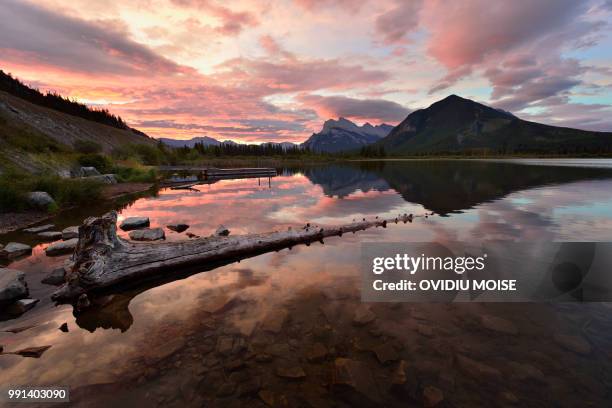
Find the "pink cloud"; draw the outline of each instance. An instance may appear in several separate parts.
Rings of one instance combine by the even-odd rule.
[[[314,109],[321,118],[332,118],[343,117],[355,120],[370,121],[377,123],[387,122],[393,124],[400,122],[410,113],[410,110],[395,102],[381,99],[358,99],[341,96],[325,96],[304,94],[297,98],[308,107]]]
[[[194,8],[206,11],[220,19],[221,25],[215,28],[221,34],[233,36],[239,34],[247,27],[253,27],[259,24],[257,17],[253,13],[246,11],[234,11],[231,9],[212,0],[172,0],[173,3],[179,6]]]

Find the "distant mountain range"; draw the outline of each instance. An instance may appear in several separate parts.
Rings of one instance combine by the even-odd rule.
[[[186,147],[193,148],[196,144],[201,143],[206,146],[217,146],[223,143],[231,144],[235,144],[235,142],[228,140],[224,141],[220,141],[210,137],[205,136],[201,137],[196,137],[189,139],[183,140],[167,138],[159,138],[158,140],[170,147],[178,148],[188,146]]]
[[[158,140],[170,147],[179,148],[187,146],[188,147],[193,148],[196,144],[201,143],[205,146],[218,146],[224,144],[236,145],[239,144],[231,140],[220,141],[214,138],[205,136],[201,137],[195,137],[190,139],[182,140],[166,138],[159,138]],[[285,149],[293,148],[300,145],[290,142],[268,142],[266,143],[262,143],[262,145],[279,146]]]
[[[608,153],[612,151],[612,132],[598,132],[552,126],[523,120],[509,112],[454,95],[450,95],[426,108],[417,110],[410,114],[396,127],[384,124],[374,126],[368,123],[359,126],[345,118],[327,120],[320,132],[312,134],[306,141],[299,145],[289,142],[275,143],[264,143],[270,145],[279,145],[286,149],[301,146],[315,152],[334,153],[356,151],[367,145],[383,148],[388,156],[398,155],[456,153],[466,152],[504,154],[528,153],[539,154],[568,154],[572,155]],[[221,142],[210,137],[199,137],[188,140],[159,139],[172,147],[192,146],[199,142],[209,145],[218,145],[222,143],[235,143],[230,141]]]
[[[322,152],[333,153],[345,151],[356,150],[362,147],[376,142],[388,135],[394,126],[384,124],[373,126],[369,123],[359,126],[347,119],[343,118],[339,118],[339,120],[328,120],[324,123],[323,128],[319,133],[315,133],[301,145],[315,152]]]
[[[375,143],[383,147],[387,153],[392,155],[470,151],[499,153],[503,154],[522,153],[565,154],[602,153],[612,151],[612,132],[598,132],[551,126],[523,120],[508,112],[490,107],[455,95],[451,95],[426,108],[415,111],[410,114],[384,138]]]

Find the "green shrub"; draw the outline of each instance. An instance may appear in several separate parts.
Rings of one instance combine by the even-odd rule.
[[[74,142],[73,146],[76,151],[83,154],[87,154],[102,153],[102,146],[98,143],[93,141],[85,140],[78,140]]]
[[[0,212],[21,211],[27,208],[26,192],[20,183],[14,181],[5,176],[0,179]]]
[[[78,161],[81,166],[88,167],[95,167],[99,172],[103,173],[107,173],[111,172],[113,164],[111,160],[107,156],[100,154],[86,154],[79,156]]]
[[[113,169],[113,173],[117,176],[117,180],[120,182],[155,182],[157,179],[157,173],[155,169],[150,169],[138,167],[132,167],[118,166]]]

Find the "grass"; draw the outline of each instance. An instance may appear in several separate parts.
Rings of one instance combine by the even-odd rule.
[[[57,176],[35,175],[14,172],[11,172],[0,175],[0,212],[17,212],[32,209],[27,200],[27,193],[34,191],[44,191],[50,194],[55,201],[55,204],[46,209],[51,212],[55,211],[60,208],[72,205],[90,203],[100,199],[103,186],[102,182],[82,179],[63,179]]]
[[[149,182],[153,182],[157,181],[158,175],[156,169],[142,166],[135,164],[129,165],[118,165],[113,168],[113,172],[116,176],[118,182],[123,183]]]

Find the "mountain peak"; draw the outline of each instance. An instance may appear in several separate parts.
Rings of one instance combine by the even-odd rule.
[[[334,152],[353,150],[358,149],[365,145],[373,143],[385,136],[391,131],[392,127],[384,124],[374,126],[369,123],[359,126],[353,122],[343,117],[339,117],[337,120],[331,119],[325,121],[322,130],[318,133],[314,133],[303,145],[315,151]]]
[[[610,139],[598,137],[591,132],[560,128],[524,121],[510,113],[481,103],[452,94],[424,109],[420,109],[411,113],[383,139],[379,142],[388,153],[443,152],[459,152],[469,150],[509,153],[520,151],[533,151],[540,152],[549,149],[553,151],[581,151],[589,144],[603,150]]]

